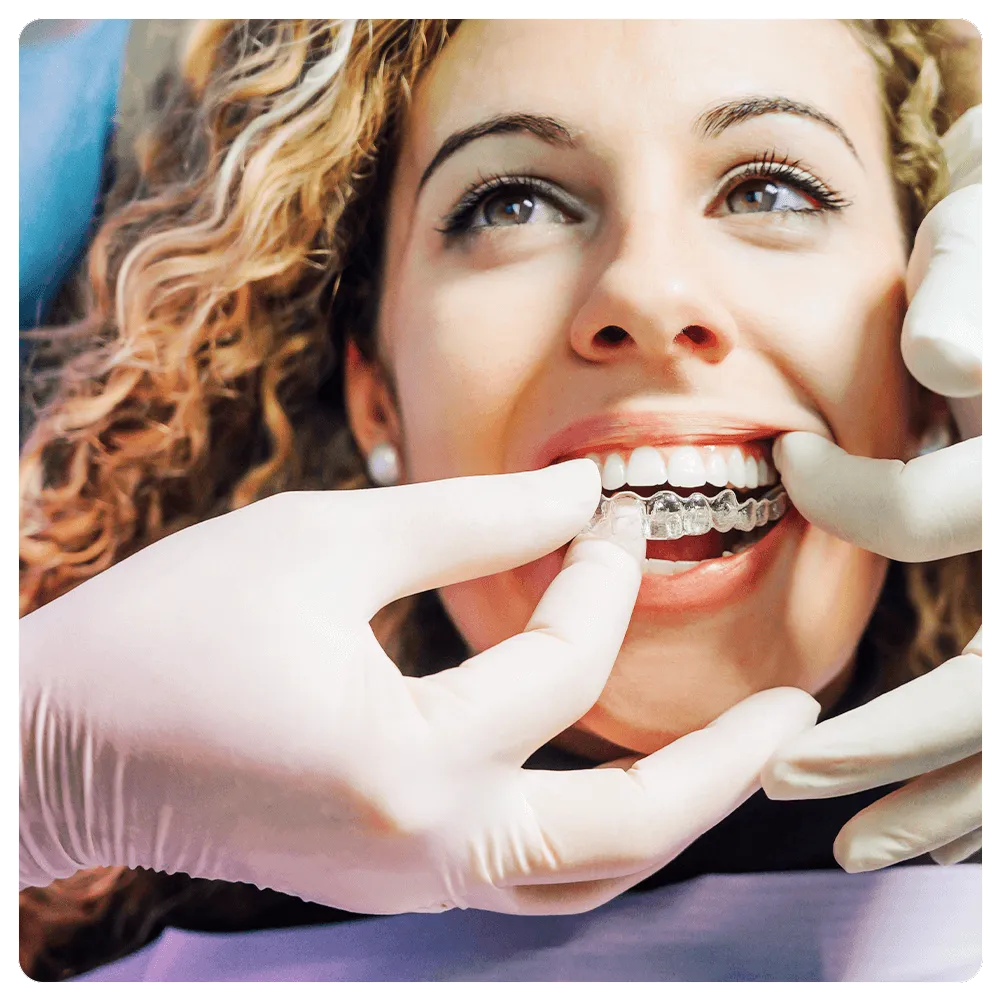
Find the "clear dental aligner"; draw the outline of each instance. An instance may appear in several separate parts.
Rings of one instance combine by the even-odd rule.
[[[734,529],[747,532],[780,518],[788,508],[788,497],[782,486],[778,485],[760,499],[749,498],[741,503],[732,489],[727,487],[711,498],[697,492],[685,498],[670,490],[659,491],[646,499],[631,491],[622,491],[610,497],[603,496],[589,525],[590,529],[598,528],[606,519],[614,517],[616,504],[637,505],[642,519],[645,538],[652,540],[671,540],[690,535],[702,535],[714,529],[720,532],[727,532]]]

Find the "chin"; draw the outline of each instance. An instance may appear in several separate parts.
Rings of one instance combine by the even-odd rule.
[[[574,728],[585,738],[577,743],[583,748],[592,736],[609,746],[600,759],[608,760],[625,753],[650,754],[707,725],[748,696],[776,686],[798,686],[816,695],[823,684],[807,679],[811,665],[776,656],[772,662],[749,664],[743,661],[711,656],[664,642],[657,656],[637,655],[624,647],[600,700]],[[850,673],[852,657],[832,665],[824,672],[837,676]],[[571,747],[574,741],[570,736],[562,742]],[[596,753],[587,750],[586,756],[597,757]]]
[[[850,681],[857,646],[874,610],[889,563],[819,530],[793,513],[782,532],[772,532],[767,549],[738,569],[741,584],[709,580],[704,599],[699,599],[697,580],[680,587],[684,577],[660,578],[645,575],[627,633],[609,680],[594,707],[557,742],[594,760],[609,760],[627,753],[647,754],[705,726],[751,694],[778,686],[796,686],[815,696],[827,710]],[[542,594],[561,567],[564,549],[519,569],[442,589],[445,607],[473,650],[480,651],[522,631]]]
[[[667,615],[662,608],[637,605],[612,674],[598,702],[575,727],[583,737],[595,737],[609,745],[604,759],[609,759],[613,748],[646,755],[709,724],[725,711],[755,693],[779,686],[799,687],[817,698],[825,711],[831,707],[847,687],[853,673],[857,648],[877,603],[889,563],[801,522],[802,529],[781,560],[744,597],[704,615],[692,610]]]

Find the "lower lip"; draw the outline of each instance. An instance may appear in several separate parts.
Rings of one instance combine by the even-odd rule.
[[[635,611],[660,612],[673,614],[687,612],[712,612],[749,596],[778,560],[783,550],[787,551],[798,543],[808,523],[791,507],[782,518],[766,536],[743,552],[736,555],[709,560],[687,571],[672,576],[644,573],[635,607]],[[511,571],[523,580],[529,591],[541,595],[561,569],[568,548],[568,544],[540,559]]]
[[[672,612],[697,611],[711,611],[747,596],[774,564],[783,547],[797,543],[806,523],[793,507],[761,540],[737,555],[708,560],[690,570],[674,575],[644,574],[635,606],[637,610],[663,610]]]

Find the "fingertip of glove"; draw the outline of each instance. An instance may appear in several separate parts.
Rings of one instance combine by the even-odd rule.
[[[570,499],[580,517],[589,517],[593,515],[599,502],[602,487],[600,470],[595,462],[589,459],[571,459],[536,471],[552,481],[547,487]]]
[[[780,436],[773,445],[772,456],[775,467],[780,475],[784,476],[796,468],[804,465],[811,466],[824,459],[833,443],[821,435],[805,431],[790,431]]]
[[[820,711],[820,705],[807,691],[793,687],[777,687],[764,690],[751,695],[721,715],[709,725],[714,726],[719,724],[727,725],[741,722],[745,716],[766,715],[770,721],[792,732],[799,732],[814,725]]]
[[[873,871],[886,866],[890,861],[883,859],[875,859],[856,850],[852,850],[853,845],[849,842],[844,842],[838,837],[833,846],[833,853],[835,861],[844,871],[850,874],[858,874]]]
[[[922,384],[937,394],[952,398],[962,398],[978,396],[982,393],[982,358],[953,339],[909,327],[902,343],[904,360],[911,374]]]
[[[795,764],[785,759],[774,759],[766,765],[761,774],[761,786],[768,798],[777,801],[791,801],[806,797],[807,789],[803,787],[801,773]]]
[[[596,462],[586,458],[575,458],[560,462],[547,468],[554,474],[568,477],[571,481],[579,484],[582,489],[588,492],[600,492],[601,486],[601,472]]]
[[[782,471],[784,456],[783,448],[784,434],[776,439],[772,447],[772,461],[779,475]]]
[[[571,550],[575,554],[581,544],[596,540],[611,542],[633,559],[640,571],[646,552],[646,543],[642,516],[637,504],[616,504],[612,513],[586,528],[577,537]]]

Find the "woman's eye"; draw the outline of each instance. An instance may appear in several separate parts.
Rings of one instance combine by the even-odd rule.
[[[444,217],[438,230],[446,239],[462,236],[473,236],[485,230],[517,227],[574,223],[582,220],[583,212],[575,206],[575,201],[561,187],[541,178],[498,178],[485,180],[481,185],[465,193],[451,211]]]
[[[525,224],[530,220],[535,212],[536,206],[535,198],[528,194],[494,196],[485,201],[482,207],[482,215],[486,224],[500,226]]]
[[[516,189],[499,192],[488,196],[480,202],[470,221],[470,228],[474,229],[508,227],[530,224],[566,222],[566,216],[544,196],[526,189]]]
[[[741,183],[728,194],[725,200],[727,208],[734,214],[756,214],[785,211],[818,211],[820,207],[817,201],[791,185],[764,178],[757,178]]]

